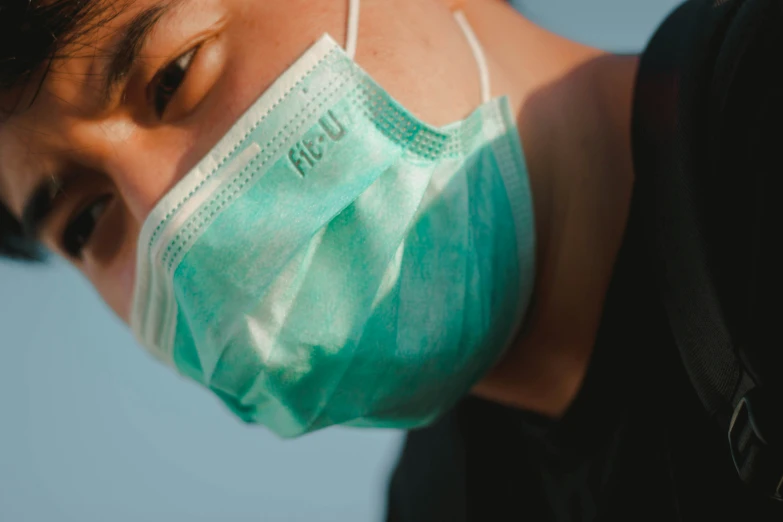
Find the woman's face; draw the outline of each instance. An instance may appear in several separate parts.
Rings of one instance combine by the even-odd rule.
[[[87,277],[107,303],[127,323],[134,286],[136,241],[143,222],[158,201],[210,150],[240,116],[286,68],[325,32],[344,42],[348,0],[134,0],[110,5],[111,19],[98,25],[63,52],[64,58],[55,60],[33,104],[0,122],[0,198],[15,216],[37,230],[38,237],[48,248],[70,261]],[[465,117],[480,101],[475,62],[451,14],[451,0],[363,0],[357,61],[400,102],[429,123],[440,125]]]

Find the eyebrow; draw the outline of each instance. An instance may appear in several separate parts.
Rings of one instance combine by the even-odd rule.
[[[105,105],[121,83],[130,73],[137,60],[146,40],[162,16],[178,2],[173,2],[164,6],[158,5],[149,7],[136,14],[125,26],[121,31],[121,36],[112,47],[109,52],[108,64],[103,74],[104,82],[102,93],[102,100]]]

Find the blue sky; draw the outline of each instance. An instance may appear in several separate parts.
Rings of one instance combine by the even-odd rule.
[[[59,263],[47,268],[21,267],[0,262],[0,333],[0,522],[131,522],[265,521],[286,522],[313,521],[366,522],[380,519],[386,478],[399,446],[399,433],[332,429],[296,441],[280,442],[263,429],[241,426],[210,395],[158,365],[136,346],[126,329],[109,314],[74,271]],[[608,49],[624,51],[638,50],[668,11],[678,3],[670,0],[525,0],[517,3],[526,15],[549,28],[580,41]]]

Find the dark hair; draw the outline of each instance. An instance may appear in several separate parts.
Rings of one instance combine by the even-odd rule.
[[[77,42],[80,37],[88,33],[99,23],[105,21],[104,13],[111,13],[115,2],[91,0],[0,0],[0,94],[8,94],[13,101],[0,107],[0,117],[5,117],[16,111],[25,109],[22,103],[32,103],[46,76],[51,63],[63,49]],[[0,203],[0,256],[26,260],[40,260],[43,256],[37,241],[25,234],[21,225],[4,206]]]

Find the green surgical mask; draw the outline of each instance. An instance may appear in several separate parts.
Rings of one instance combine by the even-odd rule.
[[[494,366],[519,331],[529,305],[534,281],[534,240],[533,207],[519,136],[506,98],[489,101],[488,74],[481,50],[463,16],[457,16],[478,58],[486,103],[465,120],[440,129],[424,124],[401,106],[353,61],[359,2],[353,1],[348,54],[327,35],[317,42],[249,109],[218,144],[154,209],[144,226],[139,240],[136,289],[131,324],[141,343],[180,372],[215,392],[241,420],[265,425],[282,437],[293,437],[332,425],[414,429],[432,422],[448,410]]]

